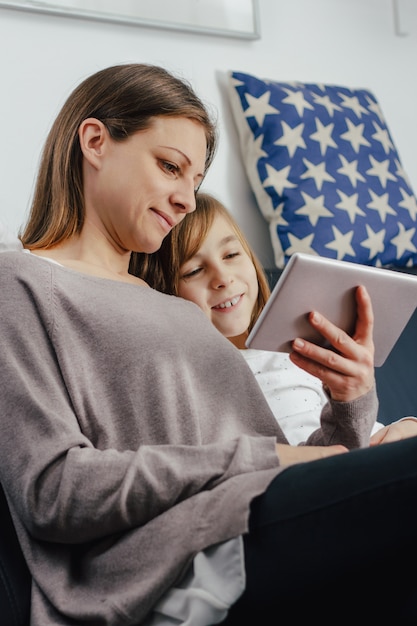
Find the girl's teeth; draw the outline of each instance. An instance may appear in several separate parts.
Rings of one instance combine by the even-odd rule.
[[[219,305],[218,306],[217,308],[229,308],[232,306],[236,305],[240,298],[239,295],[231,300],[226,302]]]

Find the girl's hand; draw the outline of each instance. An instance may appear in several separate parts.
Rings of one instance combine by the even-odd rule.
[[[289,465],[316,460],[343,453],[348,452],[348,449],[342,445],[318,446],[294,446],[286,444],[276,444],[276,449],[281,465]]]
[[[365,287],[360,285],[356,290],[357,315],[355,334],[351,337],[317,312],[311,312],[309,318],[310,324],[324,336],[335,350],[323,348],[305,340],[297,338],[293,343],[293,351],[290,356],[291,360],[302,369],[319,378],[333,400],[345,402],[351,401],[365,394],[372,389],[375,383],[374,370],[374,354],[373,331],[374,319],[371,299]]]
[[[380,444],[387,443],[415,436],[417,436],[417,419],[413,417],[407,417],[391,424],[390,424],[379,430],[370,438],[370,446],[374,446]]]

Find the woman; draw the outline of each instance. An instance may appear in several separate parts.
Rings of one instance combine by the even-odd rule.
[[[311,590],[299,586],[298,561],[306,560],[304,572],[316,568],[316,585],[346,584],[344,589],[360,599],[364,568],[376,578],[414,560],[414,531],[417,513],[411,494],[417,486],[417,439],[346,454],[344,446],[289,446],[249,368],[231,343],[221,336],[196,305],[159,293],[128,271],[132,252],[155,252],[174,225],[195,209],[195,194],[211,161],[215,146],[215,129],[204,106],[188,85],[157,66],[129,64],[103,69],[81,83],[68,98],[51,129],[45,145],[28,222],[20,237],[25,250],[0,254],[0,330],[3,344],[0,354],[0,476],[25,558],[32,574],[31,623],[35,626],[103,624],[216,623],[225,618],[242,624],[241,609],[267,625],[271,608],[286,608],[292,592],[307,600]],[[359,302],[358,342],[345,337],[351,348],[372,362],[372,306],[365,292]],[[375,386],[348,402],[335,402],[334,412],[360,420],[375,409]],[[364,547],[361,541],[363,515],[372,526],[381,517],[385,557],[380,564],[378,537]],[[324,369],[327,355],[307,342],[294,348],[305,359],[318,360]],[[320,316],[311,322],[337,346],[338,329]],[[332,575],[317,562],[337,546],[339,552]],[[333,541],[336,526],[344,533],[343,541]],[[311,538],[309,552],[298,546]],[[341,527],[339,502],[345,510]],[[400,525],[396,515],[408,513]],[[307,609],[301,602],[299,616]]]

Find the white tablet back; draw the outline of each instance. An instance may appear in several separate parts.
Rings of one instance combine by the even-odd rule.
[[[308,313],[313,310],[318,311],[339,327],[351,334],[355,329],[356,315],[355,288],[361,284],[365,286],[371,296],[375,320],[374,333],[375,355],[375,365],[381,367],[417,307],[417,276],[401,272],[300,253],[296,253],[290,259],[283,271],[265,307],[246,341],[247,347],[272,351],[291,352],[291,343],[297,336],[325,346],[323,338],[310,325],[307,319]]]

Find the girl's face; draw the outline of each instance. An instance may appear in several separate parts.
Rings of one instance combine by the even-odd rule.
[[[124,141],[114,141],[107,135],[104,144],[95,153],[95,160],[87,164],[88,182],[86,200],[86,220],[97,228],[115,248],[121,251],[134,251],[150,253],[156,251],[171,228],[182,220],[187,213],[195,210],[195,192],[203,179],[206,155],[206,141],[204,127],[185,117],[155,117],[151,126],[146,130],[137,132]]]
[[[197,304],[221,333],[228,338],[239,348],[244,348],[244,342],[247,336],[252,314],[258,295],[258,282],[255,268],[250,257],[246,252],[232,227],[224,217],[216,216],[206,238],[197,253],[180,268],[180,276],[178,295]]]

